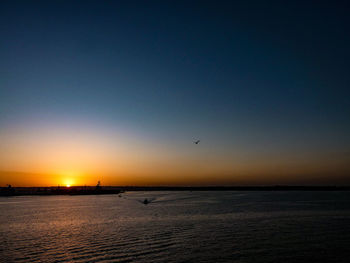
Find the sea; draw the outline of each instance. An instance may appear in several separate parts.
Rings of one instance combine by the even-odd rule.
[[[0,198],[0,262],[147,262],[312,262],[350,262],[350,192],[342,191],[188,191],[171,192],[151,191],[147,192],[127,192],[120,195],[54,196],[24,196]],[[143,204],[146,198],[149,204]]]

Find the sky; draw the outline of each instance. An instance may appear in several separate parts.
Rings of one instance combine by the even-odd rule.
[[[0,186],[94,185],[100,180],[103,185],[268,185],[284,184],[305,185],[350,185],[350,15],[350,4],[345,1],[99,1],[6,1],[0,1]],[[198,145],[192,142],[201,139]]]

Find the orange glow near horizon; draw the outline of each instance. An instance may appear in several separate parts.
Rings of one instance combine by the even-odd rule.
[[[285,155],[270,153],[259,154],[253,151],[248,154],[237,147],[228,147],[226,143],[219,146],[215,143],[205,142],[199,145],[195,145],[190,141],[181,141],[177,143],[164,141],[148,140],[124,131],[95,129],[71,125],[66,127],[36,127],[26,130],[19,127],[0,131],[0,187],[9,184],[16,186],[71,186],[96,185],[99,180],[104,185],[212,185],[253,184],[297,184],[311,182],[327,182],[332,174],[332,182],[345,181],[349,178],[350,170],[347,158],[330,158],[319,153],[309,153],[289,152]]]

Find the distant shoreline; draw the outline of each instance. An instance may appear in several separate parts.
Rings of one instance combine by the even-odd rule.
[[[132,191],[350,191],[350,186],[282,186],[278,185],[276,186],[200,186],[196,187],[190,186],[176,187],[172,186],[105,186],[98,188],[90,186],[81,186],[61,187],[57,186],[53,187],[0,187],[0,196],[10,196],[33,195],[93,195],[116,194]]]
[[[350,186],[281,186],[278,185],[274,186],[181,186],[177,187],[169,186],[129,186],[119,187],[125,191],[277,191],[284,190],[293,191],[318,191],[331,190],[329,191],[339,190],[344,191],[342,190],[348,191],[350,190]]]

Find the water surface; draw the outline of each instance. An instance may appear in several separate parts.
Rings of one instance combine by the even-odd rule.
[[[347,262],[350,257],[348,246],[350,242],[350,193],[341,191],[329,192],[262,191],[256,192],[238,191],[216,192],[130,192],[121,195],[83,196],[28,196],[0,198],[0,262],[7,262],[307,262],[314,261]],[[151,201],[147,206],[141,202],[146,198]]]

